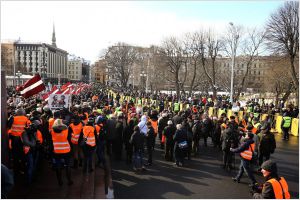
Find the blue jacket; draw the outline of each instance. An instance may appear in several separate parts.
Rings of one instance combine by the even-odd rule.
[[[247,139],[240,147],[233,149],[231,149],[231,152],[236,153],[240,153],[248,149],[250,145],[250,144],[254,143],[253,139]],[[255,149],[251,150],[254,151],[254,150]]]

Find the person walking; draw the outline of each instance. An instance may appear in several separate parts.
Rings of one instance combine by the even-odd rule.
[[[239,153],[241,157],[241,163],[240,165],[238,174],[234,177],[232,178],[233,180],[234,181],[239,183],[242,176],[244,172],[245,171],[250,179],[251,180],[251,184],[248,186],[252,186],[257,184],[257,182],[250,168],[250,163],[253,157],[255,146],[253,139],[253,133],[248,131],[246,137],[245,141],[240,147],[236,148],[230,148],[230,151],[234,153]]]

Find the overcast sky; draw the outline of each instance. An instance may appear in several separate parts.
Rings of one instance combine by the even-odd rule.
[[[43,42],[51,44],[53,22],[55,25],[57,46],[62,49],[91,61],[92,63],[96,61],[100,51],[120,41],[135,45],[147,47],[152,44],[157,45],[166,37],[171,36],[180,36],[184,33],[198,30],[202,27],[206,28],[211,27],[217,32],[222,33],[230,22],[248,27],[263,27],[270,14],[283,4],[283,1],[174,1],[76,1],[45,1],[41,2],[35,1],[5,1],[1,0],[1,41],[8,39],[15,40],[19,38],[23,41]]]

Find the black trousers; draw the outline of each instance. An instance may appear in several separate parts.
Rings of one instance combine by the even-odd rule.
[[[224,151],[223,152],[223,165],[224,167],[229,166],[227,167],[232,167],[233,153],[228,150]]]
[[[259,166],[261,166],[261,165],[264,161],[263,162],[263,158],[265,158],[265,161],[270,159],[270,152],[268,153],[264,152],[260,152],[259,155],[259,159],[258,157],[259,161]]]
[[[165,149],[165,159],[169,161],[172,161],[173,159],[174,147],[174,143],[172,142],[166,142]]]

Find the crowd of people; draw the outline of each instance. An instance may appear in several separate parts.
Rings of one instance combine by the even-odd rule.
[[[134,171],[144,171],[152,165],[155,142],[165,152],[164,157],[165,161],[174,162],[174,167],[181,167],[185,165],[185,159],[190,160],[201,153],[199,148],[201,140],[206,148],[208,136],[212,138],[214,147],[223,152],[223,159],[222,168],[229,170],[234,169],[233,162],[236,153],[240,155],[241,161],[238,174],[232,180],[239,183],[245,171],[250,179],[255,198],[277,197],[274,184],[280,183],[284,190],[283,195],[288,198],[287,184],[284,179],[278,177],[276,163],[270,160],[270,154],[274,153],[276,148],[276,141],[271,131],[275,120],[274,115],[278,112],[283,114],[282,128],[284,140],[288,140],[291,123],[291,119],[298,116],[298,108],[292,105],[275,107],[272,103],[268,104],[254,99],[248,101],[245,108],[238,103],[230,104],[227,96],[219,96],[215,99],[208,95],[183,98],[178,103],[175,95],[159,94],[144,94],[139,92],[114,90],[114,94],[105,85],[93,84],[91,88],[88,88],[78,95],[73,95],[70,108],[63,108],[56,110],[50,110],[48,104],[39,97],[23,98],[12,88],[8,89],[7,112],[8,110],[7,130],[9,137],[9,154],[14,175],[25,174],[27,183],[31,184],[38,165],[45,159],[49,161],[56,173],[58,184],[63,186],[63,170],[66,170],[67,184],[72,186],[73,182],[70,168],[82,168],[83,173],[89,173],[93,171],[93,158],[96,154],[96,166],[104,168],[107,158],[121,160],[124,154],[127,165],[131,163]],[[259,186],[253,175],[253,166],[268,177],[269,184],[264,184],[269,190],[264,189]],[[208,112],[209,107],[222,110],[221,116],[215,111],[211,117]],[[226,110],[235,108],[233,115],[227,118]],[[239,117],[238,111],[244,111],[243,118]],[[261,120],[262,114],[269,114],[266,118]],[[130,96],[130,100],[125,100],[122,96]],[[184,108],[180,109],[180,102]],[[274,187],[270,191],[270,185]]]

